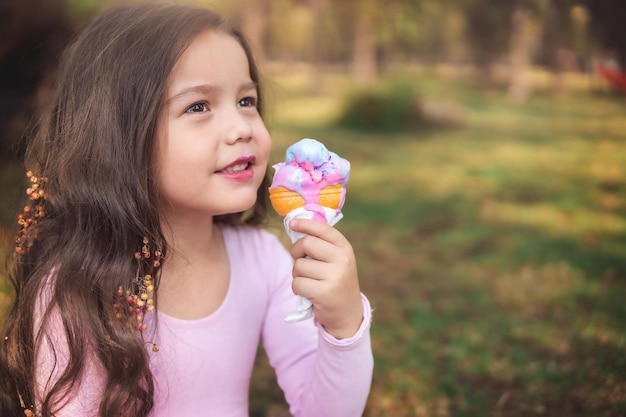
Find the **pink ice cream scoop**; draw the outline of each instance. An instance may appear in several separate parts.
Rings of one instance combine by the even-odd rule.
[[[287,148],[285,161],[274,165],[275,172],[272,183],[269,189],[272,206],[280,215],[285,216],[290,212],[301,207],[313,213],[313,219],[327,222],[324,207],[332,209],[339,214],[345,201],[346,187],[350,170],[350,163],[329,150],[320,142],[314,139],[304,138]]]

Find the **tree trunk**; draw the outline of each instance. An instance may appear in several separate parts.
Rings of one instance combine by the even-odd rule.
[[[323,46],[324,28],[322,24],[318,23],[313,26],[313,43],[311,51],[311,62],[313,66],[313,70],[310,76],[309,81],[310,91],[314,93],[318,93],[322,91],[320,87],[323,80],[321,68],[324,63],[323,54],[324,56]],[[316,22],[321,22],[327,9],[327,0],[310,0],[310,5],[315,23]]]
[[[353,50],[353,58],[352,69],[355,79],[359,82],[365,84],[373,82],[376,77],[376,46],[374,34],[374,29],[373,18],[371,14],[367,12],[367,8],[363,8],[357,18],[355,29],[355,36]]]
[[[528,11],[519,0],[513,12],[512,21],[510,60],[510,74],[509,97],[515,102],[520,103],[526,101],[530,92],[529,76],[528,72],[529,54],[529,39],[527,27],[528,19]]]

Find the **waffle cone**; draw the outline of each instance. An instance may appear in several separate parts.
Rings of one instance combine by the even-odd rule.
[[[290,212],[305,205],[305,201],[303,197],[296,193],[284,187],[281,186],[274,188],[269,190],[270,194],[270,200],[273,208],[278,214],[284,217]]]
[[[290,212],[298,208],[305,206],[306,203],[304,198],[299,194],[284,187],[279,186],[269,190],[271,203],[275,211],[281,216],[285,216]],[[328,207],[334,209],[338,209],[341,204],[341,197],[342,195],[341,184],[336,184],[336,185],[325,187],[320,191],[319,204],[324,207]]]
[[[326,187],[321,190],[320,197],[320,205],[324,207],[328,207],[336,210],[340,207],[341,203],[342,193],[342,184],[337,184],[335,185]]]

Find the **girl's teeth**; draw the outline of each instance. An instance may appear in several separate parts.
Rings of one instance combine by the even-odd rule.
[[[222,171],[224,172],[234,172],[241,171],[246,169],[248,164],[246,163],[242,164],[239,164],[228,167],[227,168]]]

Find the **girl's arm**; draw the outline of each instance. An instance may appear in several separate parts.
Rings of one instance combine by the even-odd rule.
[[[272,365],[276,371],[279,384],[283,390],[291,412],[295,417],[318,416],[323,415],[349,417],[362,415],[370,389],[373,367],[373,360],[369,332],[371,313],[369,301],[357,291],[358,322],[349,337],[339,339],[329,333],[318,319],[294,323],[285,323],[284,318],[293,310],[294,300],[292,287],[294,268],[293,260],[277,241],[271,248],[273,252],[265,257],[272,263],[268,267],[279,280],[272,292],[263,332],[264,346]],[[313,296],[313,304],[325,301]],[[354,283],[348,283],[345,288],[354,288]],[[339,313],[327,311],[332,316]]]

